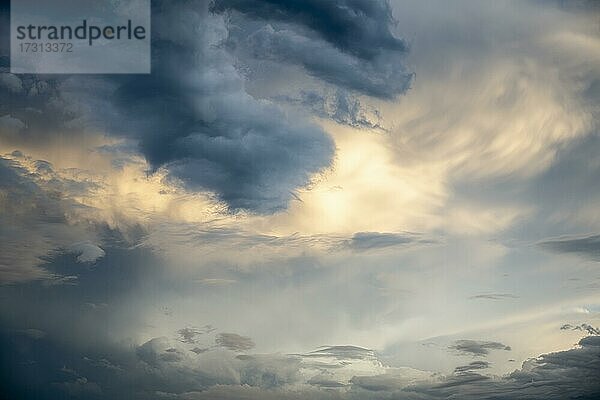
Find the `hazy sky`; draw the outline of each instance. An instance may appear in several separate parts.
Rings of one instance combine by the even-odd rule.
[[[600,12],[596,1],[215,0],[152,2],[153,66],[151,75],[14,75],[9,72],[8,41],[0,45],[0,391],[8,399],[488,399],[592,399],[600,397]],[[2,39],[7,38],[8,7],[2,2]]]

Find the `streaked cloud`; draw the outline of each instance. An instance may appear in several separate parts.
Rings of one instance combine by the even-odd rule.
[[[484,356],[488,355],[491,350],[499,350],[510,351],[511,347],[499,342],[487,341],[465,340],[457,340],[453,345],[449,347],[449,348],[465,354],[476,356]]]

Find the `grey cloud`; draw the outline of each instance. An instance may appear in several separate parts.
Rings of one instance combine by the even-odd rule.
[[[594,327],[586,323],[581,323],[583,324],[572,326],[574,325],[569,324],[565,324],[561,326],[560,330],[573,330],[585,332],[590,335],[600,335],[600,329]]]
[[[421,382],[399,390],[396,384],[379,379],[379,385],[374,387],[373,395],[363,394],[363,398],[427,399],[456,398],[470,400],[493,399],[497,400],[528,399],[579,399],[592,400],[600,396],[600,383],[598,379],[600,368],[600,336],[591,336],[581,340],[578,347],[570,350],[547,354],[525,362],[522,368],[500,378],[481,375],[473,372],[463,372],[428,382]],[[385,396],[376,396],[380,391],[385,391]],[[360,387],[368,391],[368,385]],[[378,381],[373,376],[372,381]],[[360,380],[354,380],[358,384]]]
[[[253,387],[247,387],[228,385],[219,385],[202,392],[190,392],[182,394],[176,397],[179,400],[230,400],[234,399],[255,400],[304,400],[308,399],[315,400],[339,400],[343,398],[339,394],[330,392],[325,392],[316,388],[293,391],[279,388],[273,389],[264,389]]]
[[[375,360],[376,358],[375,352],[372,350],[356,346],[345,345],[347,346],[339,345],[337,346],[330,346],[324,347],[307,354],[304,354],[303,357],[331,357],[340,360]]]
[[[84,241],[71,244],[67,250],[77,255],[77,261],[83,263],[93,263],[105,256],[105,252],[103,249],[89,241]]]
[[[182,182],[189,190],[204,190],[213,192],[232,209],[248,209],[256,212],[267,213],[284,208],[295,189],[308,184],[312,175],[328,167],[333,153],[333,142],[319,127],[285,114],[272,103],[257,100],[244,91],[244,79],[234,66],[235,60],[220,46],[227,36],[227,28],[222,17],[209,13],[206,2],[190,1],[176,4],[164,2],[157,5],[153,18],[153,50],[156,55],[151,76],[136,76],[111,84],[117,87],[107,95],[112,100],[105,108],[123,118],[125,133],[140,141],[141,151],[154,169],[165,167],[171,177]],[[111,126],[111,131],[119,131],[119,126]]]
[[[356,232],[353,236],[347,243],[348,247],[360,251],[390,247],[410,244],[419,240],[414,236],[416,235],[405,233],[393,233],[371,232]]]
[[[217,335],[215,340],[217,345],[235,351],[244,351],[252,349],[255,345],[253,341],[249,338],[233,333],[221,333]]]
[[[282,355],[240,355],[236,357],[236,361],[242,362],[239,366],[240,372],[240,384],[247,385],[254,387],[268,388],[275,388],[280,387],[300,381],[300,370],[301,364],[299,358]]]
[[[266,20],[278,20],[308,27],[336,47],[342,50],[362,58],[369,59],[376,57],[379,53],[386,50],[399,51],[406,51],[408,46],[403,40],[396,38],[390,30],[393,20],[391,9],[388,2],[384,0],[365,1],[359,0],[337,0],[329,2],[322,2],[318,0],[303,1],[299,0],[284,1],[276,0],[261,1],[253,0],[216,0],[214,6],[215,10],[233,9],[251,17]]]
[[[0,129],[0,137],[13,142],[26,142],[34,140],[38,142],[42,142],[50,138],[52,134],[72,134],[75,128],[81,127],[76,122],[77,115],[75,105],[70,103],[62,96],[61,85],[64,78],[49,78],[37,75],[14,75],[0,68]]]
[[[395,24],[388,1],[338,0],[326,3],[314,0],[306,2],[295,1],[289,2],[273,1],[261,2],[253,0],[220,0],[215,2],[214,10],[234,10],[234,24],[237,29],[232,30],[230,40],[237,54],[243,54],[242,58],[251,57],[302,66],[310,74],[334,85],[372,96],[391,99],[409,89],[413,75],[407,72],[403,64],[408,47],[405,41],[394,36],[392,29]]]
[[[26,75],[18,76],[2,71],[0,85],[0,117],[4,127],[2,134],[19,143],[52,139],[57,132],[63,135],[99,129],[135,142],[154,172],[164,167],[169,177],[193,191],[208,191],[227,204],[231,210],[243,209],[261,213],[270,213],[285,208],[297,188],[307,185],[315,174],[329,167],[334,151],[333,141],[321,128],[292,113],[286,113],[270,102],[256,99],[245,91],[245,77],[236,69],[238,52],[230,54],[225,42],[235,36],[223,16],[209,11],[207,2],[191,0],[177,3],[157,1],[153,5],[153,73],[147,76],[91,77],[76,76],[50,77]],[[412,76],[405,72],[401,62],[407,45],[390,33],[391,11],[386,2],[342,1],[327,5],[317,2],[292,4],[272,2],[255,9],[253,2],[216,2],[214,10],[235,9],[249,17],[282,22],[288,28],[275,30],[268,23],[252,35],[242,35],[254,41],[254,55],[303,65],[307,71],[341,87],[380,97],[392,97],[407,90]],[[335,120],[355,126],[377,127],[377,123],[364,116],[358,101],[340,91],[326,115]]]
[[[307,367],[302,357],[271,354],[257,355],[239,355],[213,350],[189,357],[166,338],[155,338],[138,347],[135,357],[114,353],[110,360],[83,357],[83,363],[74,362],[82,357],[72,356],[74,364],[64,371],[66,380],[47,384],[64,391],[70,385],[76,390],[72,394],[87,398],[93,394],[98,398],[191,399],[306,399],[370,400],[381,399],[431,400],[445,398],[510,400],[509,399],[552,399],[574,398],[592,400],[600,394],[600,383],[597,378],[600,370],[600,336],[590,336],[581,340],[575,349],[542,355],[524,362],[522,368],[502,377],[492,377],[473,372],[485,369],[490,365],[481,360],[457,368],[454,374],[446,376],[403,368],[388,368],[387,373],[376,375],[355,374],[347,384],[332,378],[326,379],[326,374],[312,376],[303,374]],[[332,346],[316,351],[330,355],[361,357],[372,354],[369,350],[352,346]],[[39,362],[65,363],[52,356]],[[116,369],[112,358],[120,360],[120,366]],[[31,398],[26,390],[19,398]],[[95,384],[84,388],[88,382]]]
[[[574,253],[591,259],[596,261],[600,261],[600,235],[588,235],[590,236],[569,237],[550,239],[540,242],[539,245],[544,248],[561,253]]]
[[[476,356],[484,356],[488,355],[490,350],[499,350],[510,351],[511,347],[504,344],[498,342],[488,341],[464,340],[457,340],[448,348],[458,351],[458,352]]]
[[[289,27],[278,29],[269,24],[245,37],[243,44],[244,51],[252,51],[251,56],[259,59],[299,65],[312,75],[334,85],[363,94],[384,99],[392,99],[398,95],[405,93],[411,86],[413,75],[407,72],[403,66],[404,53],[383,53],[372,60],[365,60],[343,52],[322,40],[312,38],[294,30]]]
[[[479,299],[490,300],[496,300],[515,299],[520,297],[512,294],[500,293],[490,293],[488,294],[482,294],[471,296],[470,295],[469,299],[477,300]]]
[[[455,374],[460,373],[470,372],[475,370],[479,370],[489,368],[490,364],[489,362],[485,361],[473,361],[467,365],[459,366],[455,368],[454,372]]]
[[[65,283],[62,278],[49,273],[39,266],[42,262],[42,258],[49,256],[53,252],[64,250],[70,245],[86,237],[95,238],[95,233],[89,230],[90,225],[80,224],[76,221],[86,220],[84,216],[85,207],[70,199],[67,194],[77,188],[77,183],[63,180],[55,174],[50,164],[44,161],[27,159],[0,157],[0,212],[3,222],[0,226],[0,283],[10,283],[38,279],[52,280],[54,284]],[[31,162],[33,170],[25,168],[22,162]]]
[[[163,363],[167,363],[181,361],[183,360],[183,355],[181,351],[169,346],[169,341],[165,338],[154,338],[143,344],[136,349],[136,355],[143,361],[151,366],[156,367],[160,366]]]
[[[191,344],[195,344],[197,340],[198,336],[206,334],[215,330],[209,324],[201,328],[193,327],[186,327],[181,329],[177,331],[180,342]]]
[[[69,396],[77,398],[86,398],[93,399],[98,398],[102,393],[100,386],[95,382],[90,381],[85,377],[78,377],[76,380],[59,383],[56,383],[55,385],[66,392]]]
[[[316,376],[307,381],[307,383],[311,385],[316,386],[323,388],[339,388],[347,386],[346,384],[333,380],[327,378],[327,376]]]
[[[279,96],[274,99],[279,100],[302,107],[318,117],[331,119],[339,124],[350,126],[359,129],[369,129],[384,132],[388,130],[381,125],[381,116],[377,110],[363,106],[359,100],[345,91],[339,90],[330,95],[312,91],[301,90],[297,96]]]
[[[243,209],[261,213],[270,213],[284,208],[296,189],[309,183],[313,175],[329,167],[334,151],[333,141],[321,128],[281,109],[271,102],[255,99],[244,90],[244,78],[235,68],[236,59],[227,53],[222,45],[229,33],[223,17],[209,12],[208,2],[191,0],[182,2],[153,1],[153,74],[110,77],[65,76],[45,80],[31,76],[4,75],[0,89],[0,116],[20,121],[27,131],[17,139],[22,142],[30,138],[51,137],[57,132],[66,135],[78,128],[97,129],[134,141],[154,171],[165,167],[169,177],[192,191],[207,191],[226,203],[232,211]],[[11,123],[17,128],[22,125]]]
[[[97,360],[86,357],[84,357],[84,360],[88,362],[91,365],[98,368],[102,368],[114,372],[122,372],[123,370],[119,365],[115,365],[110,361],[105,358],[101,358]]]

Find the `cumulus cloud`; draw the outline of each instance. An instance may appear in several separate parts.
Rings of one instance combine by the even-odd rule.
[[[510,351],[511,347],[506,345],[499,342],[487,341],[465,340],[457,340],[453,345],[449,346],[449,348],[465,354],[476,356],[485,356],[489,354],[490,350],[501,350]]]

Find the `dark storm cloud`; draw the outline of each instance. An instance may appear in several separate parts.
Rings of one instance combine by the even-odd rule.
[[[485,356],[489,354],[490,350],[501,350],[510,351],[511,347],[504,344],[498,342],[488,341],[464,340],[457,340],[448,348],[458,351],[458,352],[476,356]]]
[[[189,1],[184,3],[158,3],[153,10],[154,56],[152,75],[134,77],[118,83],[118,88],[112,93],[116,112],[129,122],[129,132],[139,139],[142,152],[153,167],[166,167],[172,177],[182,180],[189,189],[213,191],[233,209],[245,209],[267,213],[283,208],[296,188],[308,183],[311,175],[328,166],[333,152],[332,140],[318,127],[286,115],[273,104],[255,99],[245,92],[243,78],[234,67],[234,59],[225,52],[221,44],[227,38],[227,28],[222,18],[208,12],[206,2]]]
[[[237,31],[233,30],[230,40],[239,51],[256,58],[302,66],[310,74],[334,85],[375,97],[391,99],[407,91],[413,76],[403,67],[404,57],[408,49],[406,42],[394,36],[391,29],[394,24],[391,9],[387,1],[340,0],[330,2],[312,1],[270,1],[264,2],[252,0],[218,0],[213,8],[218,11],[233,10],[243,15],[241,23],[236,23]]]
[[[600,235],[589,235],[591,236],[569,237],[544,240],[538,244],[542,247],[560,253],[574,253],[591,259],[596,261],[600,261]]]
[[[245,91],[245,77],[235,68],[248,54],[230,50],[226,43],[233,40],[244,40],[240,48],[251,50],[252,56],[301,65],[310,73],[340,88],[327,110],[319,110],[320,116],[353,126],[377,128],[377,122],[362,113],[360,103],[343,88],[378,97],[390,98],[406,91],[412,76],[404,71],[402,60],[407,50],[406,43],[391,33],[392,19],[389,5],[384,1],[292,2],[267,2],[256,8],[254,2],[216,2],[213,13],[208,10],[208,1],[153,2],[153,55],[152,74],[110,77],[12,75],[4,66],[0,73],[0,131],[4,138],[16,143],[51,141],[56,135],[67,136],[76,132],[101,130],[134,141],[154,171],[165,167],[169,177],[181,182],[188,190],[212,192],[233,210],[244,209],[260,213],[269,213],[285,208],[296,189],[308,184],[313,175],[330,166],[334,148],[331,138],[320,128],[291,113],[286,113],[269,101],[255,99]],[[250,34],[238,34],[237,28],[227,24],[220,12],[233,9],[249,18],[264,21]],[[272,28],[271,21],[282,28]]]
[[[341,49],[362,58],[372,59],[380,52],[385,50],[406,51],[408,46],[404,41],[395,37],[390,30],[390,26],[393,22],[391,9],[387,1],[379,0],[366,1],[362,0],[338,0],[327,2],[316,0],[293,0],[289,1],[273,0],[262,1],[254,0],[216,0],[213,8],[217,10],[234,9],[253,18],[260,18],[266,21],[277,20],[306,26],[313,30],[329,42]]]
[[[188,189],[212,192],[232,209],[245,209],[261,213],[268,213],[284,208],[296,189],[309,183],[311,176],[329,166],[334,150],[332,139],[320,128],[283,111],[274,104],[253,98],[244,90],[244,78],[235,68],[235,60],[222,46],[229,33],[223,17],[208,12],[208,1],[162,2],[153,2],[153,55],[152,74],[111,77],[90,77],[74,76],[47,80],[27,75],[18,77],[4,72],[0,80],[2,134],[16,140],[56,133],[66,135],[73,126],[98,129],[136,141],[153,170],[164,167],[172,178],[182,182]]]

